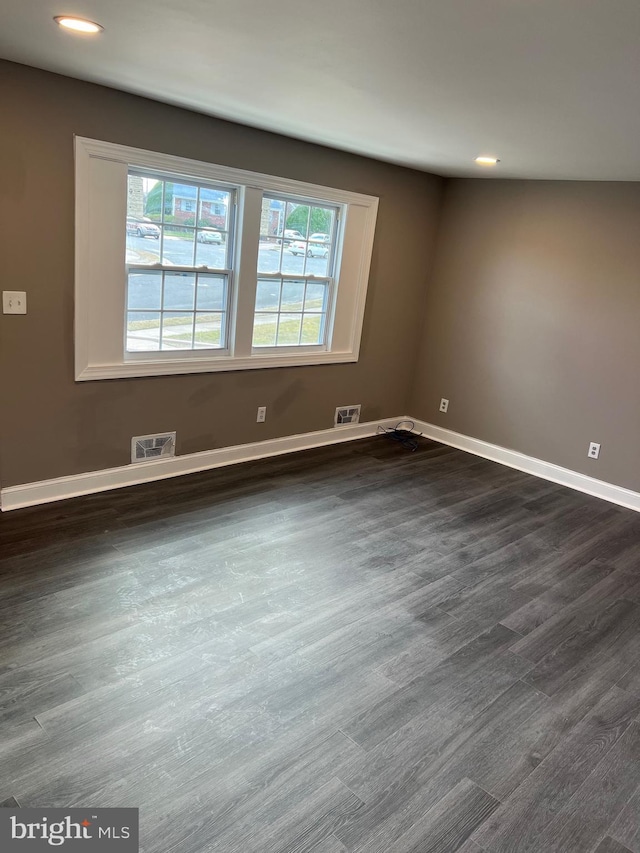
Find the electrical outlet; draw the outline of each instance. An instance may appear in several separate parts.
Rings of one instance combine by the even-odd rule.
[[[26,292],[8,291],[3,291],[3,314],[27,314],[26,299]]]
[[[448,409],[449,401],[448,399],[442,398],[440,404],[439,411],[442,413],[447,413]]]
[[[600,444],[592,441],[589,445],[588,453],[588,457],[594,459],[598,459],[600,451]]]
[[[262,423],[266,421],[266,416],[267,406],[260,406],[257,410],[257,422]]]

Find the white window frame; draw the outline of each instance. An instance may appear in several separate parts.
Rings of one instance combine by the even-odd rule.
[[[76,381],[352,362],[358,361],[378,204],[376,197],[179,157],[76,136],[75,373]],[[237,226],[232,280],[229,349],[222,351],[207,350],[171,351],[136,355],[126,354],[123,330],[126,311],[126,264],[127,177],[129,169],[150,170],[237,187]],[[342,208],[335,250],[335,275],[330,334],[326,346],[291,346],[271,348],[252,348],[253,324],[258,273],[257,262],[263,193],[278,193],[337,205]]]

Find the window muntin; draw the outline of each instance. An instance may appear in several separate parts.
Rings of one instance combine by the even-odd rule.
[[[128,354],[207,349],[227,350],[230,302],[232,212],[235,198],[235,189],[212,187],[171,177],[130,170],[128,176],[126,239],[127,289],[125,349]]]

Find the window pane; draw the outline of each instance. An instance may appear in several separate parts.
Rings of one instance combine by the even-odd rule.
[[[329,287],[327,283],[319,284],[321,283],[308,282],[307,287],[304,306],[305,312],[314,311],[327,311],[327,299]]]
[[[198,230],[196,238],[196,266],[205,266],[214,269],[228,269],[227,252],[227,233],[213,229],[204,229]]]
[[[258,260],[258,272],[277,272],[281,269],[282,243],[281,237],[283,229],[285,202],[267,196],[263,196],[261,214]]]
[[[146,209],[147,190],[145,188],[145,179],[137,175],[128,175],[128,184],[126,232],[126,262],[140,264],[154,264],[159,262],[160,254],[160,228],[153,222]],[[150,190],[157,184],[156,192],[162,194],[162,181],[147,181]]]
[[[165,203],[164,222],[169,223],[175,223],[192,226],[196,225],[196,215],[198,196],[198,187],[192,184],[180,182],[171,183],[167,180],[165,192]]]
[[[308,275],[323,276],[327,276],[329,271],[330,251],[328,244],[312,243],[310,240],[307,245],[307,252],[305,272]]]
[[[313,205],[265,195],[262,204],[258,261],[258,272],[281,272],[294,275],[298,274],[322,276],[329,276],[333,253],[332,243],[335,230],[337,207]]]
[[[194,266],[194,246],[195,242],[194,238],[195,232],[193,228],[177,225],[165,225],[163,229],[163,255],[162,262],[167,265],[188,266]]]
[[[282,299],[281,310],[294,311],[302,311],[304,299],[305,286],[304,281],[296,282],[287,281],[283,283],[282,292]]]
[[[127,213],[127,218],[136,219],[141,219],[146,215],[145,204],[145,188],[144,184],[145,180],[142,176],[128,174]],[[162,190],[161,182],[157,181],[149,182],[149,190],[153,185],[160,184],[160,194]]]
[[[255,347],[270,346],[274,346],[276,342],[276,337],[278,318],[277,314],[255,313],[252,345]]]
[[[193,310],[194,306],[195,292],[195,274],[189,273],[180,273],[166,272],[164,280],[164,299],[163,306],[164,310],[173,309]]]
[[[314,241],[318,240],[324,242],[328,237],[334,233],[336,209],[331,207],[321,206],[312,206],[311,211],[310,241]]]
[[[260,238],[262,242],[270,241],[274,243],[282,236],[284,227],[285,201],[264,195],[262,205],[260,231]]]
[[[167,185],[165,181],[156,178],[152,176],[138,175],[129,175],[129,185],[130,189],[135,184],[142,185],[143,201],[143,207],[142,212],[146,218],[159,224],[163,218],[163,209],[168,204],[170,208],[171,196],[171,184]],[[135,211],[131,208],[129,212],[131,214],[140,212],[139,205]],[[130,205],[132,198],[130,191]]]
[[[280,319],[278,327],[277,342],[277,346],[288,345],[298,345],[299,343],[302,318],[302,314],[280,314]]]
[[[280,242],[266,242],[262,240],[259,244],[258,259],[258,273],[267,273],[280,272],[282,261],[282,252],[283,248]]]
[[[321,276],[328,275],[332,249],[332,236],[335,230],[335,220],[336,212],[334,208],[314,206],[310,208],[310,231],[307,243],[307,262],[305,270],[307,275],[316,275]]]
[[[287,201],[285,211],[285,219],[283,237],[287,240],[306,240],[309,234],[309,216],[310,210],[309,206],[299,202]]]
[[[195,348],[219,348],[224,346],[224,315],[210,312],[208,313],[196,314],[195,339]]]
[[[199,201],[198,226],[201,227],[213,228],[225,232],[229,230],[230,197],[230,193],[226,190],[204,187],[200,187]]]
[[[281,281],[277,280],[258,280],[256,296],[256,309],[260,311],[275,311],[279,310]]]
[[[281,268],[282,272],[290,274],[304,274],[306,255],[306,242],[296,241],[290,243],[285,249],[283,253]]]
[[[228,257],[233,191],[200,186],[186,181],[175,182],[141,174],[128,174],[127,239],[127,263],[152,264],[161,262],[166,265],[189,266],[197,265],[226,270],[230,264]]]
[[[314,344],[320,344],[324,343],[322,336],[322,330],[325,319],[323,315],[313,314],[309,315],[305,314],[303,320],[302,326],[301,343],[309,345]]]
[[[142,312],[128,312],[127,319],[127,335],[126,348],[128,352],[157,351],[160,349],[160,313]]]
[[[224,269],[228,268],[229,264],[228,256],[231,202],[231,195],[229,191],[205,187],[199,187],[198,215],[196,224],[200,230],[197,231],[196,266],[206,265],[211,268]]]
[[[311,345],[320,345],[324,343],[326,315],[329,292],[329,283],[297,281],[286,281],[260,279],[258,283],[254,324],[253,347]],[[280,302],[280,289],[282,293]]]
[[[161,346],[162,350],[188,349],[192,349],[193,331],[193,313],[181,312],[164,312],[162,316],[162,341]]]
[[[126,263],[153,265],[158,263],[160,259],[160,229],[151,223],[142,223],[137,220],[127,220],[126,253]],[[157,229],[158,233],[155,237],[147,232],[152,227]]]
[[[158,310],[161,308],[162,291],[162,272],[131,272],[128,277],[127,306],[129,310],[137,309]]]
[[[227,306],[226,285],[226,279],[221,276],[216,276],[204,274],[198,274],[197,281],[197,292],[196,307],[200,310],[226,310]]]

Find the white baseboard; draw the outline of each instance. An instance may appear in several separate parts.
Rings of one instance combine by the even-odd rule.
[[[341,427],[151,461],[4,488],[0,492],[1,510],[6,511],[173,477],[239,463],[372,436],[378,432],[378,427],[392,427],[402,421],[414,421],[416,431],[433,440],[628,508],[640,512],[640,493],[477,439],[425,422],[405,416]]]
[[[519,470],[630,509],[640,512],[640,493],[618,486],[530,456],[422,421],[414,420],[416,432],[422,432],[425,437]]]
[[[169,478],[248,461],[354,440],[375,435],[379,426],[395,426],[400,418],[395,418],[338,427],[307,433],[150,461],[3,488],[0,492],[0,504],[2,512],[138,484]]]

